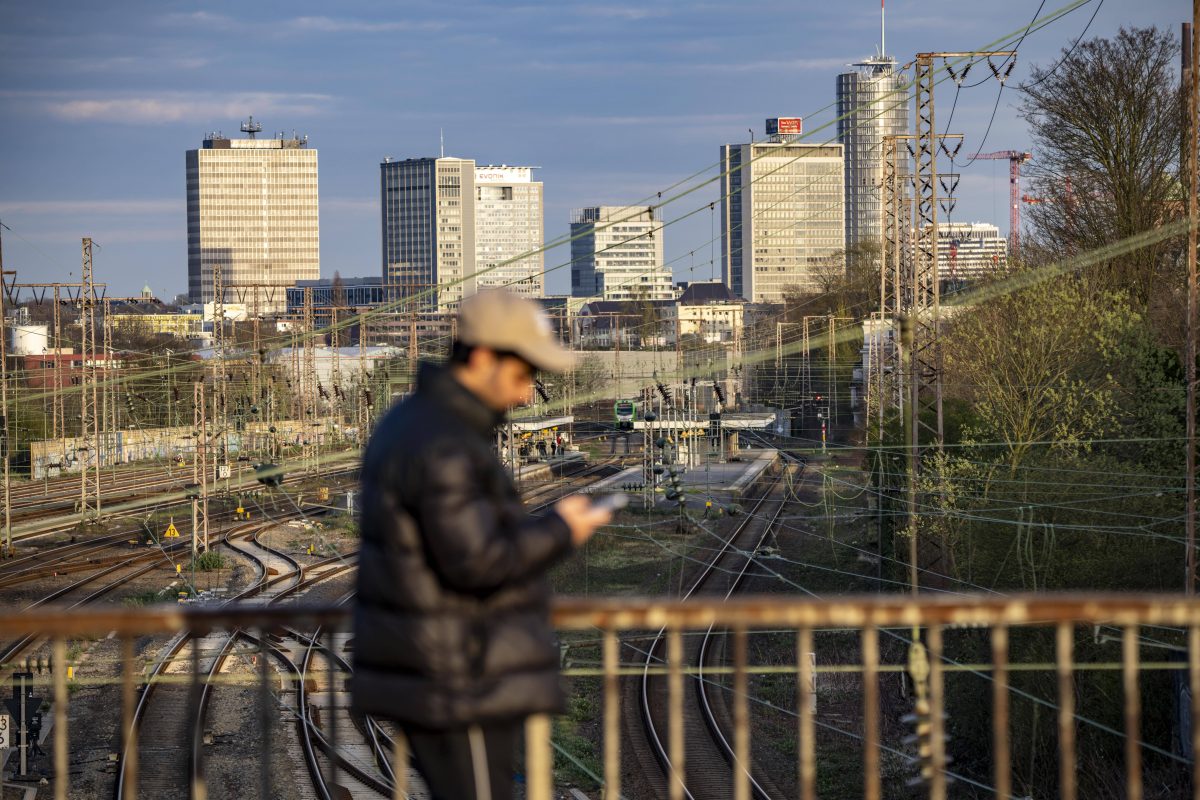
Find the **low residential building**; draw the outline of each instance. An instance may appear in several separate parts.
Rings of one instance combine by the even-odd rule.
[[[634,348],[666,346],[670,340],[667,321],[673,301],[669,300],[623,301],[600,300],[585,303],[573,319],[572,340],[576,347],[587,349],[606,349],[611,347]]]
[[[199,313],[151,314],[112,314],[111,318],[114,329],[120,331],[134,331],[148,335],[165,334],[181,339],[190,339],[201,338],[204,332],[205,316]]]
[[[83,353],[76,353],[70,348],[61,348],[38,354],[16,356],[17,365],[22,375],[25,385],[31,388],[49,388],[53,390],[60,390],[68,387],[81,385],[84,363]],[[93,362],[97,369],[97,377],[102,380],[110,370],[123,368],[124,363],[119,355],[110,355],[97,353]]]
[[[733,294],[726,285],[718,281],[708,282],[693,282],[683,285],[683,292],[677,301],[666,308],[666,322],[670,341],[674,344],[676,337],[683,339],[690,337],[707,344],[732,343],[741,338],[744,322],[744,301]]]

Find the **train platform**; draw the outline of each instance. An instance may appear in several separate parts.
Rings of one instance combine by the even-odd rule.
[[[779,462],[779,451],[772,449],[739,450],[740,460],[735,461],[702,463],[693,467],[677,466],[681,484],[685,491],[694,494],[712,494],[734,498],[740,497],[770,469]],[[640,485],[644,481],[641,466],[633,466],[594,484],[588,489],[588,493],[601,494],[621,490],[628,485]]]

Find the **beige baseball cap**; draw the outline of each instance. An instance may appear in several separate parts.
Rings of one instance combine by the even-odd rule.
[[[516,354],[538,369],[551,372],[566,372],[574,363],[574,355],[556,341],[550,318],[538,303],[501,289],[487,289],[462,301],[459,309],[457,338],[463,343]]]

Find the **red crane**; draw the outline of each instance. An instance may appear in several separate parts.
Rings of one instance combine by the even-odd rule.
[[[1009,160],[1010,202],[1010,250],[1016,252],[1019,246],[1020,224],[1020,208],[1021,196],[1019,187],[1020,181],[1020,165],[1032,158],[1031,152],[1008,150],[989,153],[977,153],[970,157],[971,162],[978,159],[987,160]]]

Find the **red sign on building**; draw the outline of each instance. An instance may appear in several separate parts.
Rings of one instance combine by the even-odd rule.
[[[798,135],[802,134],[802,117],[781,117],[779,118],[770,118],[766,120],[766,131],[767,135]]]

